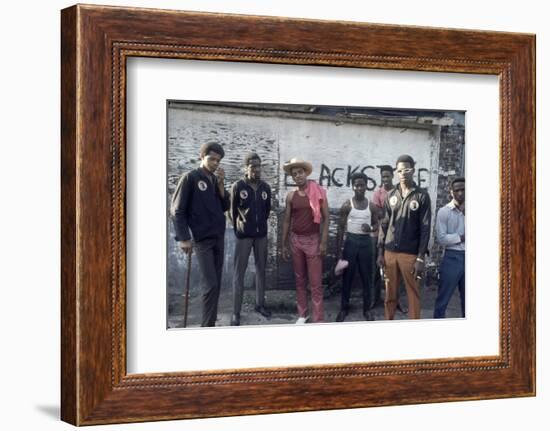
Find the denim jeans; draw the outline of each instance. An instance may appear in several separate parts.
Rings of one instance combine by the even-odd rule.
[[[465,317],[465,251],[446,250],[444,257],[440,265],[439,274],[439,287],[434,310],[434,318],[445,318],[446,310],[449,302],[457,286],[460,296],[462,317]]]

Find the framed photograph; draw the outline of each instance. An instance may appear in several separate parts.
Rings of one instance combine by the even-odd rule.
[[[208,188],[208,182],[199,182],[193,187],[178,183],[181,177],[200,165],[200,144],[216,146],[219,142],[225,156],[219,161],[229,188],[229,209],[224,232],[224,253],[215,326],[279,325],[295,323],[300,318],[310,323],[401,319],[408,317],[432,318],[438,293],[437,282],[443,247],[436,240],[436,210],[449,204],[450,183],[465,176],[465,111],[375,108],[344,106],[185,101],[170,100],[167,104],[167,202],[172,205],[167,211],[167,310],[167,328],[198,327],[204,324],[199,263],[191,264],[188,287],[186,275],[188,255],[182,253],[176,240],[178,223],[182,215],[173,213],[177,208],[192,207],[192,199],[202,199]],[[425,190],[430,201],[422,208],[412,194],[408,204],[411,220],[417,223],[416,215],[424,216],[426,260],[421,302],[409,304],[406,287],[394,310],[384,306],[385,268],[380,271],[375,262],[378,252],[379,226],[384,217],[384,198],[400,180],[395,166],[396,159],[409,152],[413,153],[414,169],[410,173],[412,183]],[[319,268],[319,302],[309,311],[305,302],[297,309],[300,288],[296,288],[295,272],[300,264],[297,252],[284,257],[285,228],[286,197],[298,187],[284,164],[299,154],[312,169],[307,177],[325,190],[328,210],[325,253]],[[466,317],[458,294],[449,299],[440,297],[440,318]],[[449,246],[448,259],[455,251],[464,255],[460,232]],[[185,190],[189,190],[187,202],[181,199]],[[312,231],[323,234],[320,223]],[[335,269],[339,262],[348,267]],[[223,218],[220,223],[220,232],[224,228]],[[299,227],[288,225],[292,232]]]
[[[534,35],[80,5],[62,10],[62,420],[83,425],[526,396],[535,395],[535,39]]]

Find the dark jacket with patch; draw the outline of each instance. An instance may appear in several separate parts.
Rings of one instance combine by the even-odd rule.
[[[231,216],[233,223],[235,234],[237,238],[253,238],[262,237],[267,234],[267,222],[271,209],[271,190],[269,185],[265,182],[260,180],[256,191],[244,178],[235,182],[232,186],[230,195],[231,203]]]
[[[226,221],[224,213],[229,209],[229,194],[225,190],[223,198],[221,197],[213,175],[206,173],[203,168],[198,168],[183,175],[179,181],[171,203],[171,215],[174,225],[176,234],[175,241],[183,241],[191,239],[189,228],[195,241],[199,241],[224,234]]]
[[[420,188],[415,184],[409,193],[404,199],[401,193],[401,189],[399,185],[389,192],[385,200],[384,207],[384,216],[382,220],[378,243],[379,247],[389,251],[411,254],[422,256],[427,252],[430,235],[431,225],[431,203],[429,195],[424,189]]]

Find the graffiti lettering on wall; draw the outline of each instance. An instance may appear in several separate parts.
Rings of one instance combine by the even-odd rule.
[[[373,191],[380,183],[380,170],[381,165],[352,166],[348,165],[345,167],[332,167],[322,162],[320,169],[319,177],[315,178],[319,184],[326,188],[341,187],[351,187],[351,176],[356,173],[362,173],[366,175],[368,180],[367,185],[367,191]],[[416,168],[416,176],[415,180],[418,186],[426,188],[429,184],[429,170],[426,168]],[[296,186],[290,176],[285,173],[284,182],[285,188]]]

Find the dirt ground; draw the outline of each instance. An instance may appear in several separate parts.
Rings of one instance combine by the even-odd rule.
[[[247,289],[244,294],[241,315],[241,325],[294,324],[297,318],[295,291],[289,290],[267,290],[266,295],[266,305],[272,312],[271,318],[266,318],[254,311],[255,294],[253,289]],[[325,288],[324,308],[325,312],[325,322],[334,322],[340,309],[341,292],[339,284],[331,289]],[[229,326],[232,313],[232,290],[226,288],[221,291],[220,296],[216,326]],[[168,325],[169,329],[183,327],[183,312],[184,308],[183,295],[170,295],[170,309]],[[437,290],[437,285],[431,285],[422,287],[421,296],[422,309],[421,314],[421,319],[429,319],[433,317],[433,312]],[[190,292],[187,327],[200,327],[201,312],[200,291],[196,289]],[[362,291],[354,285],[350,303],[350,311],[345,321],[364,321],[362,310]],[[447,311],[447,318],[453,318],[460,317],[460,302],[457,290],[449,303]],[[384,320],[383,291],[382,299],[371,311],[374,316],[375,320]],[[397,310],[395,320],[407,319],[407,315]],[[400,303],[407,305],[406,295],[403,289],[400,294]]]

